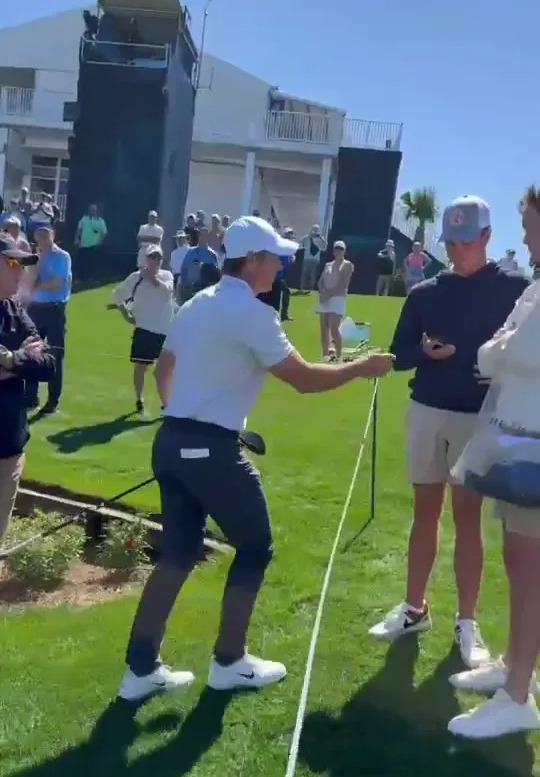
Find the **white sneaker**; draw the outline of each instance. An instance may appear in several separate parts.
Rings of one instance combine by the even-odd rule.
[[[456,674],[450,676],[449,681],[456,689],[483,693],[494,693],[505,685],[508,675],[508,669],[505,664],[502,657],[499,658],[474,669]],[[537,694],[540,690],[537,683],[535,674],[531,677],[530,693]]]
[[[427,604],[422,613],[410,609],[409,605],[403,603],[390,611],[385,617],[385,619],[377,624],[369,630],[369,634],[377,639],[384,640],[391,640],[407,633],[426,631],[431,629],[431,620]]]
[[[130,669],[126,670],[119,692],[119,697],[125,700],[132,701],[140,700],[153,694],[160,692],[174,690],[189,686],[194,680],[194,676],[191,672],[183,671],[174,671],[169,667],[165,665],[160,665],[154,672],[149,675],[141,677],[136,676]]]
[[[231,690],[237,688],[261,688],[271,684],[280,682],[286,677],[287,673],[286,667],[280,663],[265,660],[246,654],[242,659],[229,666],[222,666],[212,659],[207,686],[215,690]]]
[[[473,669],[491,661],[491,654],[484,642],[478,625],[476,621],[462,619],[456,621],[455,632],[455,639],[460,648],[461,657],[466,666]]]
[[[448,729],[452,734],[472,739],[494,738],[514,733],[540,728],[540,715],[533,696],[530,694],[525,704],[518,704],[509,696],[505,690],[499,689],[493,698],[466,713],[455,717],[448,723]]]

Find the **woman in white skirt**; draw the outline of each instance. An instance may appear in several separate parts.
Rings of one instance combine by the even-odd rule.
[[[323,359],[330,362],[332,345],[337,359],[341,358],[342,344],[339,326],[345,313],[346,299],[351,278],[354,271],[354,265],[345,258],[346,252],[346,244],[342,241],[335,241],[333,248],[333,259],[325,265],[318,283],[319,301],[317,312],[320,318],[321,344]]]

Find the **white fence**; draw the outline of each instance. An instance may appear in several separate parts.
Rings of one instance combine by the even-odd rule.
[[[279,111],[269,111],[266,120],[266,139],[318,144],[329,144],[337,147],[342,146],[386,150],[399,150],[402,136],[402,124],[343,118],[340,114],[325,114]]]

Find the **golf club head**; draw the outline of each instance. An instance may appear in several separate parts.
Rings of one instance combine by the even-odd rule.
[[[266,446],[263,438],[258,434],[249,430],[245,430],[240,433],[239,438],[242,445],[251,452],[257,455],[265,455],[266,451]]]

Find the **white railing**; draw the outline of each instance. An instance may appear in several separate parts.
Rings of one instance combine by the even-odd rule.
[[[60,216],[61,220],[64,220],[65,216],[67,200],[67,195],[58,195],[57,197],[53,197],[54,203],[58,208],[60,212]],[[3,196],[6,209],[9,208],[11,199],[18,199],[20,196],[20,190],[5,190]],[[29,195],[30,200],[35,203],[39,202],[41,198],[41,192],[31,192]]]
[[[268,111],[266,125],[266,138],[269,140],[294,141],[306,143],[327,144],[332,143],[339,136],[341,119],[339,115],[331,116],[319,114],[312,114],[297,112],[275,111]]]
[[[272,140],[334,145],[336,149],[340,146],[386,150],[399,150],[402,136],[402,124],[344,118],[339,114],[322,114],[281,111],[269,111],[266,120],[266,140]]]
[[[80,43],[80,60],[83,62],[102,65],[122,66],[152,68],[167,68],[170,60],[170,44],[161,45],[112,41],[97,39],[92,40],[82,37]]]
[[[7,116],[14,116],[27,117],[32,116],[34,109],[34,100],[35,90],[30,88],[8,87],[2,87],[0,90],[0,117]]]
[[[20,126],[28,126],[62,128],[68,129],[70,124],[63,121],[64,103],[73,101],[77,99],[76,94],[69,92],[65,92],[42,89],[33,89],[14,87],[1,87],[0,92],[0,123],[10,124]]]
[[[427,224],[425,232],[425,239],[423,248],[444,265],[448,265],[448,260],[444,246],[439,243],[439,241],[441,227],[437,224]],[[412,240],[414,239],[416,230],[419,224],[418,220],[414,218],[407,219],[405,215],[405,209],[399,200],[395,205],[392,222],[392,226],[404,234]]]
[[[403,124],[345,118],[343,125],[343,132],[341,145],[347,147],[390,150],[399,150],[401,144]]]

